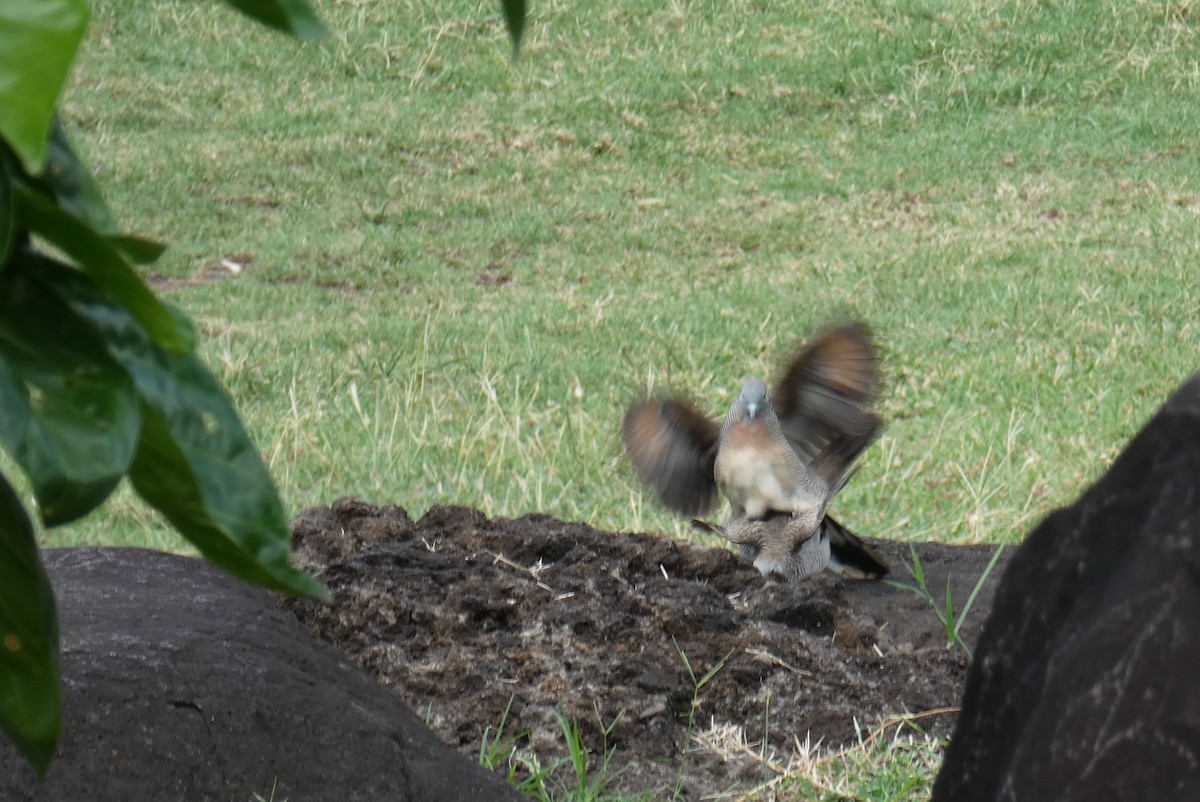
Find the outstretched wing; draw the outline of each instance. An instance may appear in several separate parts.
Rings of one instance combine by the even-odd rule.
[[[838,488],[855,460],[879,433],[880,420],[870,409],[877,395],[879,382],[879,360],[870,330],[863,322],[850,322],[825,331],[795,357],[774,392],[774,404],[785,436],[804,462],[833,488]]]
[[[711,509],[717,501],[718,490],[714,475],[714,468],[719,432],[718,425],[686,402],[676,399],[647,399],[633,404],[626,413],[623,424],[622,437],[627,454],[643,480],[653,488],[665,506],[684,515],[699,515]]]

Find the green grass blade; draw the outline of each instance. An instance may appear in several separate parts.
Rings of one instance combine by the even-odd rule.
[[[928,593],[926,586],[925,578],[923,568],[918,554],[914,546],[910,542],[909,547],[912,560],[912,566],[911,570],[914,578],[918,586],[924,591]]]
[[[698,690],[699,686],[696,676],[689,659],[676,639],[672,635],[672,640],[678,655],[679,655],[684,666],[688,676],[692,683],[694,688]]]
[[[575,782],[574,788],[577,793],[584,795],[589,788],[588,769],[588,753],[577,724],[560,711],[557,714],[558,722],[566,744]]]
[[[980,591],[983,587],[1005,549],[1005,544],[1001,544],[996,550],[973,588],[962,610],[959,615],[959,621],[955,628],[956,635],[959,628],[971,609]]]
[[[724,667],[729,659],[734,653],[736,649],[728,652],[704,674],[696,684],[696,690],[700,690],[720,672]]]
[[[940,618],[946,631],[947,639],[947,648],[950,648],[954,643],[957,637],[958,628],[955,623],[955,612],[952,600],[952,594],[950,578],[948,575],[946,583],[944,602],[944,614]]]

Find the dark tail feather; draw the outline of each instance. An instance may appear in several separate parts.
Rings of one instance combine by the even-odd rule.
[[[888,574],[891,569],[882,556],[853,533],[830,516],[825,516],[824,529],[830,541],[831,554],[829,568],[846,577],[856,579],[878,579]]]

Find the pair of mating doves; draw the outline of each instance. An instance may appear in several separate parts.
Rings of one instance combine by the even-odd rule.
[[[825,331],[795,357],[772,395],[758,378],[747,382],[720,425],[679,398],[653,398],[635,402],[625,415],[622,435],[627,454],[640,475],[668,508],[687,516],[701,515],[713,507],[721,490],[731,502],[732,514],[722,527],[695,520],[697,526],[726,536],[769,579],[795,580],[828,568],[853,578],[878,578],[888,573],[888,566],[877,553],[828,514],[828,505],[853,474],[853,463],[878,434],[881,420],[869,409],[878,391],[879,363],[870,330],[856,321]]]

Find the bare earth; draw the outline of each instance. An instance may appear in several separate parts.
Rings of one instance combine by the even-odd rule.
[[[605,746],[596,722],[617,723],[606,739],[616,766],[624,769],[617,786],[669,797],[683,776],[682,798],[695,799],[757,784],[765,771],[753,757],[765,728],[776,755],[790,754],[797,738],[835,747],[856,740],[856,720],[866,733],[895,714],[957,708],[968,663],[961,649],[947,650],[944,629],[925,600],[883,582],[850,582],[826,573],[790,585],[766,584],[752,567],[726,548],[703,549],[649,534],[610,533],[540,515],[494,520],[471,508],[435,507],[416,523],[400,507],[376,507],[352,498],[332,505],[304,512],[292,523],[298,562],[325,582],[336,597],[332,607],[300,599],[285,602],[318,636],[345,652],[424,717],[442,740],[476,757],[485,729],[495,731],[511,698],[506,734],[532,733],[530,746],[542,756],[565,753],[555,711],[578,721],[594,753]],[[962,606],[995,547],[916,544],[930,589],[940,601],[949,580],[956,606]],[[992,593],[1007,560],[1002,558],[974,605],[961,634],[973,645],[991,608]],[[696,749],[695,738],[715,725],[727,733],[740,728],[752,748],[740,757],[732,749]],[[869,540],[892,564],[892,578],[910,583],[908,544]],[[948,734],[956,715],[948,712],[920,718],[922,728]],[[698,678],[720,665],[712,679],[696,693],[687,662]]]

